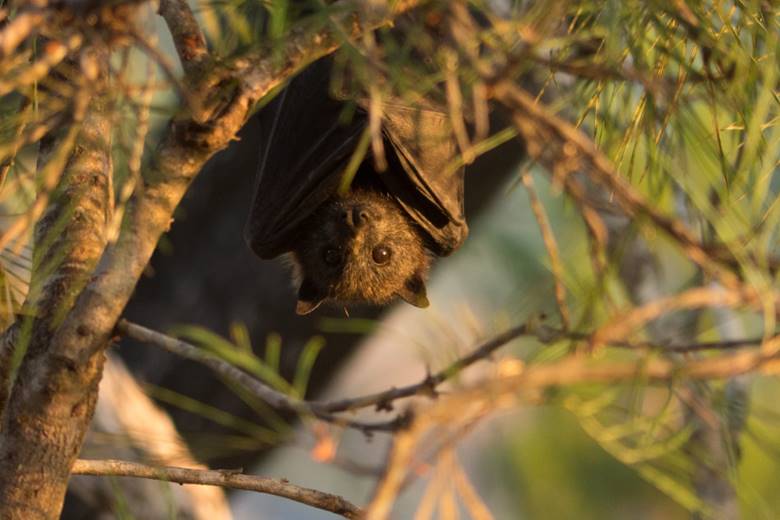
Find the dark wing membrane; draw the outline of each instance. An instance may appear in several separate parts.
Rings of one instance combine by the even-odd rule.
[[[255,253],[262,258],[272,258],[290,250],[295,237],[295,231],[302,221],[337,190],[343,166],[351,155],[366,123],[364,114],[360,111],[346,124],[340,121],[344,104],[329,97],[329,64],[321,59],[299,74],[278,97],[260,112],[262,139],[259,168],[256,180],[254,198],[245,230],[245,238]]]
[[[430,108],[417,108],[402,104],[388,103],[383,106],[383,119],[385,138],[392,146],[393,157],[389,157],[391,168],[381,175],[384,182],[406,211],[433,239],[432,250],[439,256],[447,255],[459,247],[468,235],[468,228],[464,217],[463,200],[464,169],[460,167],[453,170],[452,165],[457,156],[457,147],[447,115],[441,111]],[[394,166],[400,166],[406,175],[393,175]]]

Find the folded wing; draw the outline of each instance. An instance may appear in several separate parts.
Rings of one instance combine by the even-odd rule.
[[[321,204],[336,193],[344,170],[368,122],[365,111],[357,107],[348,121],[344,121],[345,103],[329,96],[330,59],[323,59],[313,64],[291,81],[287,88],[261,111],[262,140],[254,199],[245,231],[246,241],[260,258],[272,258],[292,249],[298,227]],[[394,102],[383,104],[383,131],[389,168],[383,172],[375,172],[408,214],[429,235],[431,248],[436,255],[447,255],[461,245],[468,232],[463,212],[463,169],[451,166],[458,155],[446,113],[428,106],[420,108]],[[366,157],[367,164],[373,164],[373,159]]]

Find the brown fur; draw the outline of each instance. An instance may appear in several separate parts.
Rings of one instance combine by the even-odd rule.
[[[342,197],[335,197],[323,204],[301,227],[298,240],[291,257],[299,289],[298,313],[303,314],[313,311],[323,300],[329,299],[344,303],[363,302],[383,305],[398,296],[417,306],[427,306],[424,282],[430,263],[421,232],[393,199],[385,194],[369,189],[357,189]],[[383,265],[374,260],[376,248],[382,246],[389,252],[389,258]]]

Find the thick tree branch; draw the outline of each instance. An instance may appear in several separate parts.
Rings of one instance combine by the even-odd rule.
[[[139,463],[119,460],[77,460],[73,466],[72,474],[100,476],[121,476],[151,479],[186,484],[208,485],[259,492],[285,498],[351,519],[361,518],[362,513],[361,509],[340,496],[294,485],[285,480],[244,474],[235,470],[210,470],[170,467],[157,467]]]
[[[78,138],[71,129],[63,130],[59,137],[50,136],[41,143],[39,165],[50,165],[64,152],[67,163],[61,177],[59,188],[35,229],[35,269],[26,304],[37,312],[19,328],[31,325],[29,334],[20,334],[15,325],[3,339],[3,347],[25,352],[1,420],[0,431],[0,518],[57,517],[64,495],[71,464],[77,455],[94,408],[103,361],[103,356],[92,356],[76,366],[52,355],[60,344],[55,333],[88,280],[104,248],[109,194],[108,188],[111,171],[111,126],[106,97],[100,95],[99,87],[94,91],[80,84],[92,97],[82,125],[76,125]],[[108,66],[108,51],[98,46],[85,59],[94,59],[97,69],[106,73]],[[58,371],[46,371],[48,366],[59,366]]]

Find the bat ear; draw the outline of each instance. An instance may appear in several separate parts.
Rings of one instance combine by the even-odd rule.
[[[320,293],[315,285],[310,279],[306,278],[302,282],[298,292],[298,299],[296,307],[296,313],[299,315],[305,315],[310,313],[320,306],[322,304],[326,297]]]
[[[397,293],[400,297],[408,303],[421,308],[429,307],[429,302],[427,298],[426,286],[420,273],[414,273],[404,284],[404,285]]]

